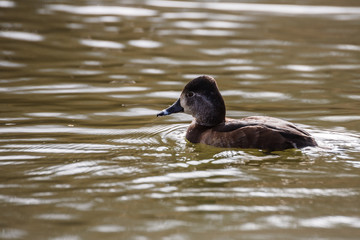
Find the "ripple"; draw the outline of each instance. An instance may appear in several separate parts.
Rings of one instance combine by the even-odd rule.
[[[74,23],[69,23],[65,25],[67,26],[66,27],[70,29],[77,29],[75,30],[80,29],[85,29],[85,25],[84,24]]]
[[[251,198],[255,197],[260,198],[302,198],[325,197],[335,196],[340,197],[348,197],[357,195],[357,191],[354,189],[320,189],[298,188],[288,188],[284,189],[276,188],[265,188],[261,189],[257,188],[246,188],[237,187],[233,188],[229,188],[225,189],[217,188],[202,188],[200,193],[199,189],[193,189],[189,188],[180,193],[180,192],[177,193],[179,196],[192,198],[193,197],[211,197],[224,198],[235,197],[244,198],[246,197]],[[162,196],[164,197],[171,197],[171,194],[167,195]],[[254,180],[252,177],[247,180]]]
[[[232,48],[220,48],[216,49],[199,49],[200,52],[208,55],[212,55],[217,56],[233,54],[247,54],[251,52],[252,51],[248,49]]]
[[[68,235],[63,235],[55,237],[49,238],[51,240],[80,240],[83,239],[78,236],[74,235],[70,235],[66,234]]]
[[[360,228],[360,219],[359,217],[341,216],[322,216],[324,217],[320,217],[305,219],[300,220],[300,225],[304,226],[305,227],[330,228],[335,228],[340,226],[345,227],[343,226],[355,228]]]
[[[302,71],[309,72],[318,70],[319,69],[313,66],[303,65],[288,65],[283,67],[286,69],[297,71]]]
[[[7,203],[18,205],[45,205],[52,204],[56,203],[60,201],[59,199],[54,200],[44,199],[33,198],[19,197],[3,195],[0,195],[0,200]]]
[[[318,119],[322,121],[337,122],[343,122],[356,121],[360,120],[360,116],[353,116],[355,115],[351,116],[349,115],[347,116],[327,116],[319,117]]]
[[[66,69],[48,68],[42,68],[44,69],[40,69],[39,72],[47,73],[51,72],[56,73],[58,72],[63,74],[66,73],[72,75],[88,76],[93,75],[98,75],[103,73],[103,71],[96,70],[82,69],[78,69],[74,68]]]
[[[57,144],[51,143],[33,144],[29,143],[25,144],[5,144],[0,147],[0,152],[22,152],[50,154],[104,154],[120,148],[127,149],[139,149],[139,145],[146,146],[151,154],[159,155],[167,149],[161,147],[164,143],[169,144],[178,150],[184,148],[186,144],[184,135],[187,125],[181,124],[170,124],[165,126],[163,125],[156,127],[141,127],[134,129],[85,128],[81,127],[56,125],[40,125],[26,126],[0,127],[0,133],[35,134],[33,133],[50,134],[52,137],[55,131],[58,134],[66,133],[69,134],[92,136],[98,135],[105,136],[122,136],[110,141],[114,143],[119,143],[123,145],[113,144],[91,144],[81,143]],[[159,146],[160,138],[163,143]],[[132,158],[130,155],[126,159]],[[15,140],[19,141],[20,139]]]
[[[1,1],[0,2],[0,7],[4,8],[8,8],[15,7],[15,3],[13,1],[3,0]]]
[[[322,148],[323,153],[321,154],[326,154],[328,160],[327,161],[331,162],[339,160],[339,159],[344,160],[344,159],[349,160],[358,160],[357,156],[352,154],[352,152],[358,152],[357,148],[360,149],[360,135],[356,133],[356,134],[349,132],[349,130],[338,127],[335,129],[325,130],[312,130],[311,133],[317,141],[320,147],[321,148],[317,150],[320,151],[320,153]],[[320,154],[318,152],[313,154]]]
[[[360,7],[354,7],[320,6],[306,5],[298,5],[276,4],[262,4],[240,3],[208,3],[207,7],[211,9],[234,11],[234,10],[243,11],[249,11],[278,13],[287,14],[285,15],[292,14],[300,14],[309,15],[318,14],[322,15],[327,14],[360,14]]]
[[[102,170],[103,168],[104,167],[99,164],[101,161],[80,161],[82,162],[70,163],[69,163],[65,165],[59,165],[47,167],[41,167],[37,169],[33,170],[27,172],[27,175],[34,176],[44,175],[53,177],[56,176],[64,176],[82,174],[89,173],[93,173]]]
[[[225,70],[234,71],[257,71],[262,69],[260,67],[250,66],[229,66],[224,68]]]
[[[196,29],[203,28],[216,28],[231,29],[248,28],[252,28],[255,26],[251,24],[244,24],[226,21],[206,21],[202,22],[188,21],[176,21],[175,23],[174,21],[174,26],[180,28]]]
[[[360,69],[360,65],[356,64],[332,64],[328,65],[325,65],[321,67],[319,67],[320,69],[325,70],[329,69],[346,70],[356,70]]]
[[[17,63],[4,60],[0,60],[0,67],[4,67],[15,68],[27,66],[25,64]]]
[[[278,67],[284,69],[285,69],[302,72],[314,72],[314,71],[335,69],[340,70],[344,70],[359,69],[360,67],[360,65],[354,64],[331,64],[329,65],[314,66],[306,65],[289,65]]]
[[[228,2],[223,2],[219,3],[215,2],[193,2],[177,1],[155,0],[150,0],[146,2],[149,5],[161,7],[182,8],[192,8],[207,9],[229,11],[242,11],[249,12],[249,11],[270,13],[283,14],[287,15],[291,14],[314,15],[349,14],[360,14],[360,7],[324,6],[301,5],[279,4],[242,3]]]
[[[17,151],[25,152],[44,153],[51,153],[55,154],[60,153],[104,153],[113,148],[114,147],[113,145],[99,144],[77,144],[71,143],[73,144],[6,144],[1,146],[1,148],[8,149],[17,149]]]
[[[208,60],[181,60],[163,57],[153,57],[149,59],[138,59],[134,58],[130,60],[132,63],[141,64],[151,64],[149,65],[158,64],[173,65],[194,66],[222,66],[232,64],[230,65],[239,64],[248,64],[252,63],[252,60],[235,58],[228,58],[213,60],[214,61]],[[199,76],[197,75],[188,75],[184,74],[184,76]]]
[[[151,92],[145,95],[148,97],[152,97],[165,98],[173,99],[171,100],[174,101],[179,97],[179,91],[153,91],[155,92]]]
[[[336,45],[332,45],[330,46],[336,49],[350,51],[360,51],[360,46],[356,45],[346,44],[340,44]]]
[[[288,84],[305,85],[320,85],[325,83],[325,81],[321,80],[314,80],[316,79],[306,80],[302,79],[300,80],[287,80],[275,81],[271,81],[272,83],[277,84],[281,83],[284,84]]]
[[[98,171],[93,171],[93,175],[100,176],[119,176],[127,174],[137,174],[145,172],[141,169],[137,167],[131,167],[133,166],[126,167],[122,167],[116,166],[114,169],[114,166],[102,166],[101,169],[97,170]],[[123,158],[122,160],[126,159],[127,160],[139,160],[139,158],[137,158],[130,156],[122,156]],[[140,188],[138,189],[142,189],[144,188]]]
[[[0,142],[19,142],[23,141],[30,142],[38,142],[53,141],[57,139],[55,138],[48,138],[42,137],[40,138],[32,137],[30,138],[20,138],[4,139],[0,139]]]
[[[196,45],[200,45],[201,43],[201,42],[196,40],[182,39],[176,38],[178,39],[174,39],[174,41],[176,44],[185,45],[191,45],[189,46],[194,45],[194,46]]]
[[[136,183],[145,183],[166,182],[170,182],[181,181],[187,179],[191,179],[208,178],[216,176],[237,176],[242,173],[237,169],[219,169],[217,170],[196,171],[190,172],[185,172],[169,173],[165,175],[161,176],[156,176],[140,178],[134,180],[133,182]]]
[[[5,161],[3,160],[7,160],[12,161],[13,164],[17,164],[19,163],[14,163],[13,160],[27,160],[43,158],[43,156],[26,155],[8,155],[6,156],[0,156],[0,164],[3,165]]]
[[[116,42],[110,41],[99,40],[87,39],[81,39],[83,40],[79,40],[81,44],[92,47],[102,48],[106,48],[119,49],[124,48],[124,45]]]
[[[174,208],[180,212],[199,211],[212,212],[216,212],[220,211],[221,212],[228,211],[232,212],[236,211],[245,212],[269,212],[288,211],[292,211],[294,210],[290,207],[284,206],[235,206],[212,204],[213,205],[207,204],[206,205],[202,205],[186,207],[182,206]]]
[[[270,216],[264,217],[259,218],[253,222],[248,222],[239,226],[228,226],[226,230],[233,230],[252,231],[256,230],[293,229],[299,229],[299,227],[312,228],[333,229],[339,227],[355,228],[359,228],[359,218],[350,216],[324,216],[312,218],[297,218],[293,216],[285,215],[274,215]]]
[[[295,45],[295,43],[287,41],[283,41],[271,39],[267,39],[263,40],[230,40],[229,43],[235,45],[244,45],[248,46],[249,45],[254,46],[252,45],[261,46],[290,46]]]
[[[33,113],[28,113],[24,115],[35,117],[42,117],[40,118],[47,117],[53,118],[70,119],[86,119],[89,117],[83,114],[70,114],[55,112],[35,112]]]
[[[2,230],[0,232],[0,238],[5,239],[21,239],[28,234],[26,231],[18,229],[12,228],[2,227]],[[1,3],[0,6],[1,8]]]
[[[162,140],[164,144],[166,144],[170,146],[175,146],[174,149],[178,150],[177,147],[184,147],[186,143],[185,136],[186,128],[188,127],[187,124],[172,124],[165,127],[166,126],[162,126],[153,132],[155,133],[153,134],[159,135],[161,136],[161,140]]]
[[[191,35],[204,36],[230,36],[235,35],[235,33],[234,31],[222,30],[218,30],[200,29],[192,29],[190,33]]]
[[[0,127],[0,133],[49,133],[53,134],[54,132],[59,133],[64,133],[83,134],[87,135],[90,133],[96,135],[121,135],[132,134],[140,132],[146,132],[144,133],[152,132],[154,128],[146,128],[148,127],[133,129],[111,129],[105,128],[107,129],[95,128],[77,127],[73,127],[62,125],[31,125],[33,126],[28,126]]]
[[[190,224],[184,221],[174,220],[166,219],[168,220],[154,220],[150,222],[147,223],[145,227],[145,230],[149,232],[172,231],[173,232],[174,232],[180,227],[189,225]],[[173,237],[175,238],[170,237],[169,239],[186,239],[188,238],[178,237]]]
[[[70,220],[75,219],[75,217],[74,215],[66,214],[59,214],[52,213],[48,214],[43,214],[35,216],[35,218],[39,219],[50,220],[61,220],[59,221]]]
[[[195,12],[186,11],[182,12],[170,12],[162,13],[162,17],[166,19],[197,19],[195,20],[201,19],[205,19],[206,21],[210,19],[213,19],[217,21],[234,21],[238,22],[243,21],[252,21],[255,19],[254,18],[250,16],[246,16],[235,14],[228,14],[230,13],[224,14],[220,14],[212,12],[213,13],[201,12]]]
[[[173,86],[177,86],[175,85],[179,86],[183,86],[183,83],[182,82],[172,81],[158,81],[157,84],[162,85]],[[176,93],[174,90],[173,93]]]
[[[113,233],[122,232],[126,230],[126,228],[122,226],[116,225],[98,225],[100,226],[96,226],[92,228],[91,227],[91,231],[93,231],[105,233]]]
[[[149,88],[144,87],[134,86],[118,87],[114,87],[113,85],[106,87],[98,87],[86,84],[48,84],[50,85],[26,86],[12,87],[0,88],[0,92],[12,92],[18,94],[34,93],[39,94],[53,94],[76,93],[101,93],[122,92],[131,92],[144,91]]]
[[[163,74],[166,72],[160,69],[156,69],[150,68],[147,69],[141,69],[140,71],[141,73],[150,74]]]
[[[66,12],[68,13],[86,15],[109,15],[132,16],[144,16],[142,17],[149,16],[153,16],[157,14],[157,11],[152,10],[143,8],[124,7],[116,6],[103,6],[99,5],[95,6],[76,6],[60,4],[50,4],[46,6],[49,10]]]
[[[86,60],[82,62],[84,65],[93,66],[100,66],[103,64],[99,61],[90,61]]]
[[[224,90],[226,91],[222,91],[222,95],[225,96],[240,96],[244,98],[255,99],[268,99],[272,101],[276,101],[288,99],[290,99],[292,98],[288,95],[283,93],[277,92],[247,92],[239,90]],[[246,77],[249,78],[249,77],[250,76]]]
[[[207,19],[211,16],[209,13],[199,12],[191,12],[186,11],[182,12],[172,12],[162,13],[162,17],[168,19]]]
[[[110,16],[100,16],[98,17],[87,17],[85,20],[85,22],[90,23],[96,23],[100,22],[109,23],[116,23],[121,21],[121,18],[120,17]]]
[[[115,112],[95,113],[94,114],[94,115],[103,116],[122,116],[126,117],[139,116],[156,116],[156,115],[159,111],[146,108],[129,108],[125,111]]]
[[[45,38],[44,37],[38,34],[26,32],[14,31],[0,31],[0,37],[8,38],[16,40],[20,40],[27,41],[36,42],[41,41]]]
[[[162,46],[162,43],[156,41],[148,40],[130,40],[129,43],[130,45],[141,48],[158,48]]]
[[[360,95],[351,94],[347,94],[347,95],[344,94],[340,96],[342,96],[342,97],[351,99],[356,100],[360,100]]]

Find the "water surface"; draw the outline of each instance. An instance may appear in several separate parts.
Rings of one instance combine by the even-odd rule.
[[[292,1],[272,1],[222,2],[149,0],[145,1],[9,1],[0,2],[0,238],[5,239],[172,239],[357,239],[360,234],[360,109],[360,6],[358,1],[303,1],[297,5]],[[311,132],[321,147],[270,153],[255,150],[223,149],[187,143],[183,136],[192,118],[184,113],[156,119],[156,114],[177,99],[184,85],[193,78],[205,73],[216,78],[226,103],[228,117],[238,118],[251,115],[267,115],[291,121]]]

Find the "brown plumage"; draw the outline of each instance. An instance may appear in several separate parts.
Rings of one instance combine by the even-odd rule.
[[[179,98],[173,105],[159,113],[157,116],[169,115],[173,113],[184,112],[191,114],[194,118],[186,133],[186,138],[189,142],[196,143],[201,143],[218,147],[235,148],[253,148],[271,151],[282,150],[292,148],[301,148],[309,146],[317,146],[316,142],[310,134],[291,123],[280,119],[262,116],[256,116],[248,117],[237,120],[225,117],[225,106],[224,101],[218,89],[215,79],[208,76],[201,76],[192,80],[186,85]]]

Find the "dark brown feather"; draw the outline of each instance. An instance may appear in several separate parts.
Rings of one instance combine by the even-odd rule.
[[[305,131],[296,127],[296,126],[289,122],[280,119],[267,117],[251,117],[238,120],[228,119],[224,124],[220,124],[214,127],[206,127],[199,125],[194,121],[190,126],[185,137],[192,143],[202,143],[218,147],[235,148],[251,148],[262,149],[271,151],[282,150],[292,148],[301,148],[309,146],[317,146],[315,140]]]

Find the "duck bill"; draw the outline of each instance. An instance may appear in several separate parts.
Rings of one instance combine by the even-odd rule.
[[[180,99],[179,98],[176,102],[166,109],[165,109],[159,113],[158,112],[157,117],[162,116],[170,115],[171,114],[180,112],[184,112],[184,108],[182,107],[180,103]]]

